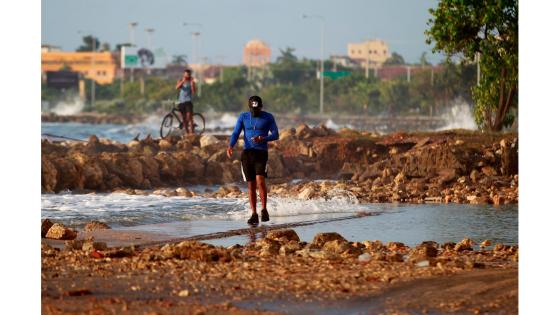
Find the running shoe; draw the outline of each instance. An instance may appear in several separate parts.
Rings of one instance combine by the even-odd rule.
[[[262,209],[261,212],[261,218],[262,222],[266,222],[269,221],[269,215],[267,209]]]
[[[248,224],[253,225],[257,225],[259,222],[258,214],[257,213],[253,213],[251,217],[247,222]]]

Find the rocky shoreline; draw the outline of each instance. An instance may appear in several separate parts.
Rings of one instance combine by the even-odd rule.
[[[41,121],[44,122],[69,123],[69,122],[76,123],[99,124],[117,124],[121,125],[128,124],[132,124],[141,122],[145,120],[146,116],[142,115],[116,115],[95,113],[94,112],[90,113],[81,113],[78,115],[58,115],[55,113],[41,113]]]
[[[152,311],[162,315],[180,312],[203,314],[230,313],[239,314],[274,313],[278,310],[289,311],[302,303],[316,303],[316,309],[333,302],[370,301],[363,306],[391,313],[431,311],[471,313],[500,312],[517,313],[517,285],[518,247],[484,241],[477,245],[469,238],[456,243],[439,244],[428,240],[413,248],[398,242],[383,243],[378,241],[349,242],[337,233],[318,233],[310,243],[302,242],[292,229],[270,230],[260,239],[245,245],[236,245],[226,248],[193,241],[185,241],[157,246],[149,246],[108,248],[92,239],[68,240],[64,249],[60,250],[43,243],[41,247],[42,265],[42,308],[44,313],[77,312]],[[417,288],[430,285],[440,289],[439,294],[420,299]],[[287,307],[273,307],[279,301],[286,303]],[[400,300],[407,291],[418,292]]]
[[[325,198],[328,191],[337,190],[349,192],[362,202],[405,202],[409,203],[444,202],[486,204],[509,204],[518,202],[518,145],[517,134],[488,134],[470,131],[453,131],[422,133],[397,133],[381,136],[375,134],[344,129],[337,132],[323,126],[312,128],[302,124],[296,128],[282,130],[280,140],[270,144],[268,174],[269,190],[272,195],[303,198]],[[119,191],[134,194],[153,193],[172,196],[177,195],[188,197],[194,195],[185,188],[193,184],[223,184],[240,183],[241,179],[239,159],[243,143],[239,143],[233,159],[228,159],[225,152],[228,141],[226,136],[205,135],[162,139],[147,138],[140,140],[133,140],[127,144],[118,143],[91,136],[88,142],[58,142],[42,141],[42,193],[50,193],[70,190],[76,193],[106,192]],[[222,190],[210,195],[218,197],[242,195],[241,191],[233,185],[225,185]],[[317,179],[327,179],[332,181],[313,182]]]

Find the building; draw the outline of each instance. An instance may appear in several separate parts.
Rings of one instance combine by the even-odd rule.
[[[109,84],[113,82],[116,76],[118,65],[114,55],[110,52],[75,52],[53,51],[53,48],[42,47],[41,60],[41,73],[48,71],[68,70],[80,73],[85,78],[93,79],[100,84]]]
[[[360,66],[365,68],[369,60],[369,67],[376,68],[382,65],[390,56],[389,47],[384,41],[380,40],[369,40],[359,43],[348,43],[348,54],[349,58],[357,62]]]
[[[271,55],[271,50],[269,46],[264,42],[257,39],[253,39],[248,42],[245,46],[243,52],[243,62],[245,66],[252,67],[263,67],[270,63]]]
[[[348,68],[355,68],[359,66],[354,60],[349,57],[345,55],[332,55],[331,54],[330,59],[333,63],[334,66],[340,66]]]

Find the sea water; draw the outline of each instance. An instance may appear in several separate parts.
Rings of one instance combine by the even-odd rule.
[[[374,240],[402,242],[413,245],[429,239],[439,242],[458,241],[468,236],[478,242],[486,239],[507,244],[518,244],[518,205],[501,206],[448,204],[381,204],[359,203],[353,196],[339,192],[325,199],[302,200],[295,198],[284,198],[272,197],[268,199],[268,209],[272,220],[265,225],[292,225],[302,240],[311,241],[317,232],[338,232],[350,241]],[[93,220],[105,222],[114,229],[153,232],[171,237],[190,237],[247,228],[246,221],[250,213],[247,198],[166,197],[155,195],[129,195],[120,193],[100,194],[41,194],[42,216],[78,229]],[[228,238],[208,240],[208,242],[220,245],[243,244],[251,240],[248,236],[242,235]],[[193,191],[203,187],[188,187]]]

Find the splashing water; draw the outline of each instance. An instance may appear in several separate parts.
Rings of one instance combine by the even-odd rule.
[[[446,121],[448,123],[443,127],[438,129],[438,131],[452,129],[461,129],[476,130],[477,128],[474,118],[472,114],[471,108],[465,101],[461,100],[456,100],[454,103],[442,116]]]
[[[77,96],[72,99],[73,100],[67,101],[61,101],[56,104],[51,110],[51,112],[53,112],[57,114],[58,115],[74,115],[79,113],[83,110],[84,106],[84,102]]]

